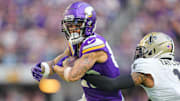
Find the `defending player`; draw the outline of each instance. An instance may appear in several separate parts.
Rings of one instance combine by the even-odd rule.
[[[149,99],[153,101],[180,101],[180,63],[174,60],[174,45],[173,41],[170,37],[163,33],[159,32],[152,32],[144,37],[140,42],[137,48],[136,47],[136,52],[135,59],[136,59],[132,65],[132,74],[130,75],[120,76],[114,79],[111,79],[103,76],[93,75],[89,75],[85,76],[86,80],[94,85],[98,88],[108,91],[115,91],[121,89],[123,89],[135,86],[139,86],[139,85],[143,87],[148,95]]]
[[[39,81],[41,80],[43,76],[47,76],[48,75],[53,74],[53,72],[57,73],[60,77],[67,81],[72,81],[70,82],[76,81],[81,79],[81,82],[85,95],[87,101],[120,101],[122,100],[122,96],[120,91],[116,91],[110,92],[104,91],[97,89],[88,82],[86,80],[82,79],[86,72],[91,72],[98,73],[101,75],[113,78],[117,77],[119,74],[119,69],[111,50],[107,42],[103,37],[99,35],[94,32],[95,28],[96,20],[96,14],[94,9],[88,4],[84,2],[75,2],[68,7],[65,12],[64,18],[62,21],[63,32],[65,32],[66,38],[68,41],[68,47],[63,54],[60,55],[53,60],[47,63],[48,62],[43,62],[38,64],[34,67],[32,69],[32,73],[34,78]],[[69,64],[68,60],[72,58],[65,59],[69,56],[73,56],[79,58],[75,61],[73,66],[67,65]]]

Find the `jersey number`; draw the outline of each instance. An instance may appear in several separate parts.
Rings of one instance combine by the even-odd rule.
[[[178,76],[178,77],[180,81],[180,73],[178,69],[173,69],[173,73],[177,76]]]
[[[106,41],[106,45],[109,51],[109,52],[111,55],[112,60],[115,66],[115,67],[119,68],[119,67],[116,61],[112,51],[108,43]]]

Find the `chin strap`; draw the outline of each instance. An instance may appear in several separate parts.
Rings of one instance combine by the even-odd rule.
[[[69,39],[69,42],[73,45],[74,45],[78,44],[84,40],[84,37],[78,35],[80,34],[76,33],[72,33],[72,35]]]

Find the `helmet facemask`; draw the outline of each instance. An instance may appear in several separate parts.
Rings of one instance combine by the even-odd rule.
[[[72,45],[78,44],[79,43],[83,41],[85,37],[84,33],[85,27],[85,19],[75,18],[66,18],[62,21],[62,25],[63,29],[62,27],[62,32],[65,32],[65,36],[68,41],[72,43]]]
[[[147,50],[144,46],[137,46],[136,49],[135,53],[134,60],[138,58],[145,58],[145,53],[146,55],[148,51]]]

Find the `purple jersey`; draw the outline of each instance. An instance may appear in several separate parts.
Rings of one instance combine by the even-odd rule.
[[[95,63],[95,65],[88,71],[94,71],[99,73],[104,76],[111,77],[109,78],[114,78],[118,76],[120,74],[118,66],[115,60],[110,47],[109,46],[106,40],[101,36],[97,34],[94,34],[94,35],[87,37],[83,42],[79,48],[76,47],[78,46],[69,46],[69,47],[71,51],[71,55],[80,57],[86,54],[93,52],[102,50],[103,51],[107,53],[108,57],[107,61],[103,63]],[[122,96],[120,91],[118,92],[108,92],[97,89],[96,87],[89,83],[85,80],[82,77],[81,82],[81,84],[83,88],[87,101],[122,101]]]

